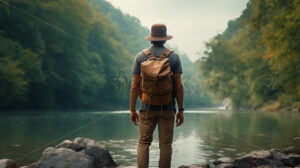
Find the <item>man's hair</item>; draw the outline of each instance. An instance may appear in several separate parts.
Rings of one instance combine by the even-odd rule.
[[[163,46],[166,41],[151,41],[151,43],[155,46]]]

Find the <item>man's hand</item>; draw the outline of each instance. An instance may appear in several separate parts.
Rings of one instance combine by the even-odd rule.
[[[139,121],[138,113],[134,111],[135,112],[131,112],[130,115],[130,119],[133,124],[137,126],[138,126],[138,119]]]
[[[183,124],[184,120],[184,116],[183,112],[178,112],[176,116],[176,126],[179,126]]]

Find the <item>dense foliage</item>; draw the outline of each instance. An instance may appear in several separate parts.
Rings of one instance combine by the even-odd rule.
[[[49,109],[105,109],[127,108],[129,104],[129,93],[131,78],[131,68],[135,54],[150,45],[144,37],[149,34],[149,30],[141,26],[138,19],[123,13],[104,0],[53,0],[49,1],[39,0],[1,0],[0,5],[0,110],[15,109],[34,109],[38,110]],[[187,96],[187,101],[194,101],[196,106],[200,95]],[[188,61],[188,57],[183,58]]]
[[[209,107],[218,105],[218,103],[217,102],[213,100],[211,93],[207,91],[208,90],[204,87],[204,83],[203,81],[205,80],[201,74],[200,75],[199,70],[197,67],[195,63],[191,62],[186,54],[182,53],[175,48],[172,49],[176,52],[179,53],[181,59],[181,63],[183,68],[182,82],[184,86],[184,106],[191,108],[205,107]]]
[[[235,20],[228,22],[228,27],[225,32],[214,37],[211,41],[207,43],[207,49],[205,53],[205,57],[198,61],[201,70],[206,79],[206,82],[210,90],[221,99],[228,97],[232,99],[233,103],[236,108],[240,107],[263,108],[273,110],[281,108],[300,108],[300,16],[300,1],[296,0],[250,0],[250,1],[240,17]]]

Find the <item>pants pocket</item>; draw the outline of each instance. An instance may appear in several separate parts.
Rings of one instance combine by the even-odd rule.
[[[162,114],[162,119],[167,120],[169,120],[174,119],[175,115],[176,112],[174,111],[163,111]]]

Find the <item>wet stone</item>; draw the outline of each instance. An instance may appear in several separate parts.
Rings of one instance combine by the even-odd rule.
[[[187,165],[183,165],[178,168],[210,168],[209,164],[205,163],[201,163],[203,164],[199,164]]]
[[[8,159],[0,159],[0,168],[16,168],[16,165],[12,160]]]
[[[238,167],[234,165],[229,163],[220,163],[222,164],[218,164],[215,168],[236,168]]]
[[[220,165],[218,164],[225,163],[234,164],[234,160],[232,158],[228,157],[223,157],[221,158],[220,158],[213,162],[215,163],[212,164],[216,165]]]

